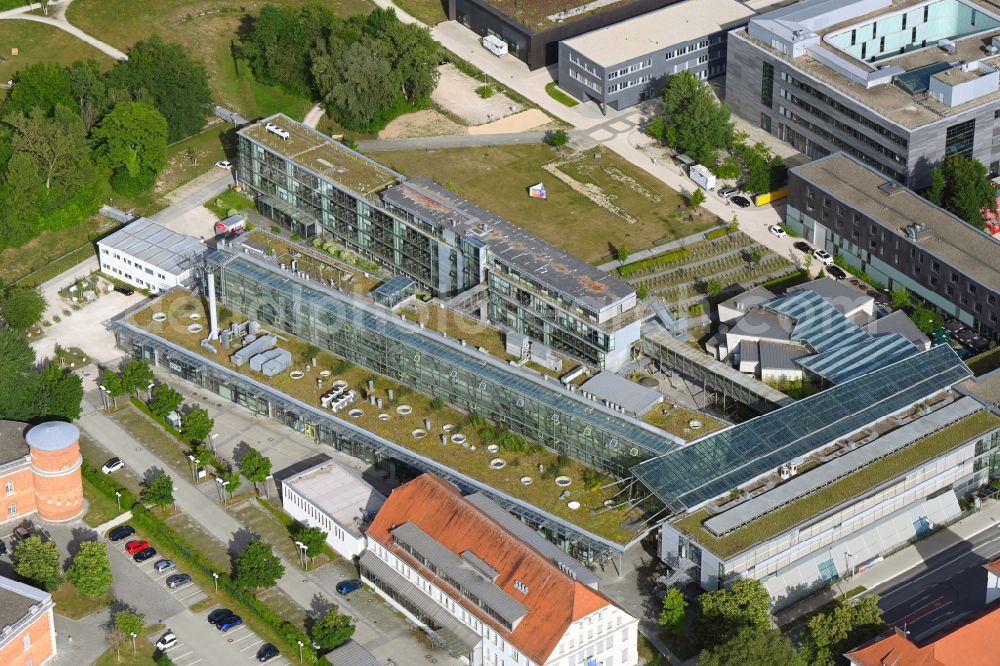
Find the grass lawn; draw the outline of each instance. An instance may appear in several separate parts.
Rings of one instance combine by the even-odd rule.
[[[246,209],[252,209],[254,206],[253,201],[247,197],[229,188],[218,197],[204,204],[206,208],[210,210],[221,220],[228,216],[228,211],[234,209],[238,211]]]
[[[299,6],[306,3],[302,0],[171,0],[164,3],[147,0],[77,0],[68,9],[67,16],[71,23],[125,51],[139,41],[157,32],[167,41],[176,41],[205,62],[215,101],[234,108],[249,119],[281,110],[300,120],[311,102],[290,96],[275,88],[257,84],[241,62],[238,71],[229,45],[237,42],[237,30],[248,15],[256,15],[264,4]],[[368,12],[374,7],[366,0],[335,0],[323,4],[342,17]]]
[[[913,444],[895,453],[879,459],[865,467],[824,486],[821,492],[816,492],[784,505],[780,508],[720,537],[714,536],[701,524],[713,515],[705,508],[690,514],[672,524],[678,530],[691,535],[702,545],[720,557],[728,557],[792,528],[803,521],[868,490],[958,446],[997,426],[1000,418],[985,410],[970,415],[918,440]]]
[[[235,155],[236,146],[234,130],[230,124],[217,124],[201,133],[170,145],[167,149],[167,166],[159,176],[156,187],[157,192],[166,193],[171,191],[213,168],[216,161],[228,159]]]
[[[1000,347],[998,347],[968,359],[967,364],[976,376],[980,376],[988,373],[1000,367]]]
[[[84,521],[91,527],[96,527],[112,519],[121,513],[118,509],[117,501],[109,498],[100,492],[88,481],[84,478],[83,483],[84,496],[88,503],[88,510],[84,517]]]
[[[95,661],[93,666],[155,666],[156,662],[154,657],[156,652],[154,644],[145,639],[149,635],[164,631],[163,625],[151,625],[142,631],[142,636],[135,638],[135,652],[130,643],[123,644],[118,651],[112,647]]]
[[[294,543],[291,533],[293,522],[289,517],[287,521],[280,520],[277,516],[278,511],[272,512],[253,499],[229,506],[229,510],[237,520],[262,537],[263,540],[271,544],[277,552],[291,562],[298,564],[300,560],[299,550]],[[313,559],[308,567],[312,570],[329,562],[330,558],[325,553]]]
[[[162,461],[169,464],[173,469],[182,473],[190,474],[190,462],[186,456],[186,447],[178,440],[165,432],[153,421],[130,404],[130,405],[112,414],[112,418],[123,428],[136,439],[152,451]]]
[[[17,71],[37,62],[47,62],[68,65],[79,59],[95,59],[105,68],[109,68],[113,63],[112,59],[84,42],[55,27],[31,21],[19,20],[0,21],[0,43],[5,60],[0,63],[0,82],[12,79]],[[19,49],[18,56],[11,56],[11,48]]]
[[[182,512],[178,511],[165,521],[170,527],[182,535],[187,542],[205,556],[208,561],[222,571],[230,571],[230,558],[228,550],[228,546],[206,532],[201,525]]]
[[[71,268],[90,256],[96,256],[94,246],[89,239],[109,232],[116,223],[109,219],[99,215],[94,215],[75,227],[63,230],[46,232],[19,248],[8,248],[0,251],[0,278],[8,283],[27,276],[27,284],[39,284]],[[5,24],[1,21],[0,28]]]
[[[661,404],[655,407],[642,417],[643,421],[689,441],[703,436],[724,426],[724,423],[703,413],[690,410],[683,407],[675,406],[671,408],[665,407]],[[691,429],[688,424],[692,420],[699,420],[703,425],[697,429]]]
[[[109,593],[92,598],[82,593],[67,580],[63,580],[59,587],[52,595],[57,613],[75,620],[88,616],[109,606],[113,601]]]
[[[398,0],[395,4],[402,10],[418,19],[425,24],[432,26],[444,21],[448,20],[447,12],[445,7],[446,3],[441,0]]]
[[[540,144],[526,145],[387,152],[377,154],[378,161],[408,176],[423,175],[492,210],[545,240],[590,262],[611,260],[613,249],[624,245],[634,251],[697,232],[717,224],[717,219],[704,212],[688,223],[675,212],[684,206],[681,196],[660,181],[641,171],[610,150],[588,151],[565,168],[571,177],[585,185],[596,185],[616,205],[637,220],[630,223],[597,204],[541,167],[559,156],[550,146]],[[549,200],[529,198],[526,188],[538,182],[545,183]]]
[[[88,463],[99,468],[111,457],[112,453],[97,443],[85,434],[81,434],[80,443],[81,454]],[[138,498],[141,488],[141,480],[128,467],[113,474],[117,482]]]
[[[575,107],[580,102],[559,88],[557,82],[553,81],[546,84],[545,89],[549,96],[559,102],[568,107]]]

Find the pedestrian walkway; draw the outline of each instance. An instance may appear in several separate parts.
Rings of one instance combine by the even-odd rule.
[[[50,16],[40,16],[30,13],[35,8],[31,5],[27,5],[0,13],[0,20],[24,20],[42,23],[50,25],[68,33],[90,45],[116,60],[127,60],[128,56],[118,49],[86,33],[68,22],[65,18],[65,10],[73,0],[65,0],[61,2],[49,2]]]
[[[228,546],[240,532],[245,532],[246,528],[215,502],[208,501],[202,493],[186,476],[168,468],[157,456],[147,450],[101,410],[96,392],[91,392],[85,398],[79,424],[82,429],[115,455],[122,458],[128,466],[139,473],[151,468],[163,469],[173,480],[176,506],[217,540]],[[389,622],[379,625],[363,615],[356,615],[354,619],[357,626],[354,638],[365,646],[375,646],[376,657],[393,657],[397,663],[406,663],[402,655],[422,653],[427,651],[425,646],[397,622],[395,629]],[[285,573],[276,586],[300,607],[312,613],[320,601],[339,599],[333,587],[340,578],[323,569],[305,574],[297,565],[282,558]],[[454,663],[442,653],[435,656],[445,663]]]
[[[1000,524],[1000,501],[986,499],[980,511],[920,541],[918,545],[910,545],[868,569],[851,577],[843,583],[844,589],[836,585],[776,613],[776,620],[779,626],[786,626],[805,614],[812,612],[833,600],[848,590],[861,586],[870,590],[915,568],[939,554],[983,532]]]
[[[696,242],[705,240],[705,235],[710,232],[724,227],[719,225],[686,237],[642,250],[636,251],[629,254],[628,258],[624,262],[616,260],[607,262],[598,266],[599,269],[610,272],[622,266],[630,264],[668,252],[672,250],[679,249]]]

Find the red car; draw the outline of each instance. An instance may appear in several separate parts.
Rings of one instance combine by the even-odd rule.
[[[125,547],[125,552],[128,554],[134,554],[148,547],[149,545],[147,541],[143,540],[134,540],[128,542]]]

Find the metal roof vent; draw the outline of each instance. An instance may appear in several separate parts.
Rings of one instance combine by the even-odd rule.
[[[519,591],[524,594],[528,594],[529,589],[528,586],[519,580],[515,580],[514,587]]]
[[[902,184],[894,180],[889,180],[879,186],[879,190],[888,195],[891,196],[906,189]]]
[[[904,228],[907,238],[914,242],[918,242],[922,240],[930,237],[930,232],[926,225],[919,223],[914,223]]]

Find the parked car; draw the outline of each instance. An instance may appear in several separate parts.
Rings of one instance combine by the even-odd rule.
[[[233,611],[227,608],[219,608],[212,611],[208,614],[207,619],[210,624],[216,625],[234,615]]]
[[[740,208],[749,208],[751,205],[751,201],[747,198],[741,195],[731,196],[730,201],[736,205]]]
[[[101,468],[102,473],[107,474],[115,472],[124,468],[124,462],[118,457],[112,457]]]
[[[273,644],[267,643],[259,649],[256,655],[258,662],[262,663],[266,662],[275,657],[279,656],[279,651]]]
[[[336,591],[342,595],[347,595],[361,588],[362,584],[360,580],[354,579],[346,580],[339,582],[336,586]]]
[[[847,274],[844,270],[839,267],[835,265],[831,265],[826,268],[826,273],[833,278],[839,280],[846,279]]]
[[[216,161],[215,166],[229,171],[232,167],[232,163],[227,160],[222,161]]]
[[[128,525],[122,525],[114,528],[108,533],[109,540],[113,542],[117,542],[134,535],[135,531],[134,528]]]
[[[177,637],[173,632],[168,630],[156,643],[155,646],[159,651],[164,651],[174,646],[177,641]]]
[[[132,540],[127,543],[125,547],[125,552],[128,554],[134,554],[143,550],[149,546],[148,541],[144,540]]]
[[[817,249],[813,251],[813,258],[826,266],[830,266],[834,265],[834,260],[832,256],[826,251],[822,249]]]
[[[180,587],[190,582],[191,582],[191,576],[187,574],[181,573],[168,577],[166,583],[168,587],[172,589]]]
[[[769,232],[779,238],[784,238],[788,236],[784,229],[777,225],[771,225],[767,228]]]
[[[16,542],[21,542],[25,541],[36,534],[36,530],[34,524],[29,523],[18,527],[13,530],[13,537]]]
[[[804,253],[808,253],[812,251],[813,248],[805,241],[798,241],[793,244],[794,248]]]
[[[144,549],[137,552],[133,555],[133,560],[137,563],[141,563],[147,561],[153,557],[156,556],[157,552],[154,548],[148,547]]]
[[[113,290],[126,296],[130,296],[135,293],[134,289],[126,286],[121,285],[117,285]]]
[[[231,615],[231,616],[223,620],[216,624],[217,628],[224,633],[238,626],[243,624],[242,618],[237,615]]]
[[[735,187],[726,187],[720,189],[717,193],[720,198],[726,199],[738,193],[739,189]]]
[[[5,543],[1,540],[0,541],[0,555],[4,555],[7,551],[7,547]]]
[[[175,568],[175,564],[170,560],[166,559],[162,559],[157,562],[154,566],[155,571],[159,574],[164,572]]]

